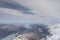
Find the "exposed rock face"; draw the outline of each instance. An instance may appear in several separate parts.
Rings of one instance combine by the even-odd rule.
[[[19,35],[13,39],[11,40],[40,40],[39,36],[35,33],[25,33],[21,35]]]

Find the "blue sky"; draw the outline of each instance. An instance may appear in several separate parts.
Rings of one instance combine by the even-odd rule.
[[[42,23],[51,24],[60,23],[59,19],[60,21],[60,5],[59,7],[60,1],[54,0],[56,1],[52,0],[0,0],[0,23]]]

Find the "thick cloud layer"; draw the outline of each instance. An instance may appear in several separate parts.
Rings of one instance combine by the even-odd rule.
[[[60,5],[59,1],[60,2],[59,0],[19,0],[21,1],[18,0],[14,2],[17,2],[19,5],[19,3],[24,6],[30,9],[32,9],[33,12],[34,10],[38,12],[36,14],[40,16],[43,15],[41,16],[50,17],[54,17],[59,18],[60,13],[59,15],[60,10],[59,12],[60,8],[59,3]]]
[[[3,22],[3,23],[10,23],[11,21],[12,23],[46,23],[46,24],[52,23],[53,25],[54,23],[60,23],[59,20],[60,20],[60,14],[59,13],[60,13],[60,7],[59,4],[60,4],[60,1],[59,0],[0,0],[0,15],[3,15],[3,16],[0,16],[0,18],[1,20],[0,21],[2,23]],[[10,15],[10,16],[7,16],[7,15]],[[5,14],[7,14],[5,15]],[[13,15],[15,15],[13,16]],[[12,17],[11,17],[12,16]],[[8,17],[8,18],[7,17]],[[9,19],[9,20],[8,20]],[[13,20],[14,20],[14,21]],[[8,22],[7,22],[8,21]]]

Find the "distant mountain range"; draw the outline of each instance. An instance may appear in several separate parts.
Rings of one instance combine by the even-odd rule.
[[[19,34],[30,32],[35,32],[35,31],[40,35],[42,35],[42,37],[47,37],[45,36],[50,35],[49,30],[47,26],[48,25],[40,24],[29,24],[29,26],[27,25],[21,24],[17,25],[11,24],[0,24],[0,38],[3,38],[9,35],[18,33]],[[26,27],[27,26],[29,27]]]

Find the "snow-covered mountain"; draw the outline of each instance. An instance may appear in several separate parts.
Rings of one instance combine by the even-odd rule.
[[[12,37],[12,34],[16,34],[16,33],[20,34],[32,32],[36,32],[39,36],[40,34],[42,38],[47,36],[51,34],[49,32],[47,26],[48,25],[40,24],[29,24],[29,26],[26,24],[24,24],[20,25],[22,24],[16,25],[9,24],[11,25],[7,24],[1,24],[0,29],[0,38],[6,39],[6,37],[7,39],[10,34]],[[27,28],[27,26],[28,26],[28,27]],[[44,33],[44,31],[45,31],[45,32]]]
[[[46,40],[60,40],[60,24],[52,24],[54,25],[48,25],[49,29],[49,30],[52,35],[51,37],[47,37],[48,39]]]
[[[29,28],[27,28],[27,30],[25,32],[22,32],[22,34],[18,33],[18,32],[14,33],[14,35],[10,34],[11,35],[9,40],[11,39],[11,37],[14,37],[12,39],[14,39],[15,37],[18,38],[17,36],[25,34],[24,35],[30,32],[30,33],[33,32],[33,33],[36,32],[37,34],[42,36],[42,39],[41,40],[60,40],[60,24],[53,24],[51,25],[51,24],[50,25],[46,25],[44,26],[44,25],[41,25],[41,24],[39,25],[39,24],[33,24],[32,26],[30,25],[30,27]],[[9,38],[9,35],[4,38],[2,40]],[[45,29],[45,32],[44,32]],[[42,28],[44,28],[42,29]],[[32,29],[34,29],[32,30]],[[45,32],[47,32],[45,33]],[[17,35],[15,36],[15,35]],[[26,25],[25,26],[26,26]],[[2,27],[3,28],[3,27]],[[10,27],[9,28],[10,28]],[[32,28],[31,27],[32,27]],[[40,28],[39,28],[40,27]],[[14,28],[13,28],[14,29]],[[21,31],[20,31],[21,32]],[[28,35],[27,35],[28,36]],[[21,36],[20,37],[21,37]],[[19,39],[20,40],[20,39]]]
[[[49,31],[51,35],[52,36],[47,36],[47,39],[41,39],[44,40],[60,40],[60,24],[54,24],[52,25],[48,25]],[[28,35],[27,34],[27,36],[28,36]],[[19,35],[19,37],[20,37],[20,36]],[[18,37],[17,36],[17,38],[18,38]],[[20,40],[20,39],[19,38],[19,40]]]

